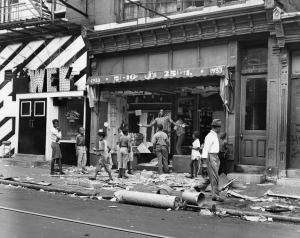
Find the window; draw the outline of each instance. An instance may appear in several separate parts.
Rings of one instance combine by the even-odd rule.
[[[45,116],[45,101],[35,101],[34,104],[34,116],[38,117],[41,116]]]
[[[81,127],[83,126],[84,118],[84,100],[82,99],[78,99],[72,98],[74,99],[63,99],[59,108],[59,121],[62,134],[62,140],[75,140],[77,134],[78,134],[77,130]]]
[[[29,101],[24,101],[22,102],[21,103],[21,117],[25,117],[29,116],[30,118],[31,114],[31,102]]]
[[[267,100],[267,82],[266,78],[249,78],[246,82],[246,105],[245,126],[245,130],[266,130],[266,122]]]
[[[140,7],[134,4],[129,2],[126,0],[125,0],[124,5],[124,20],[126,20],[138,18],[139,14]],[[134,0],[132,1],[138,4],[140,4],[140,1],[136,1]]]
[[[188,9],[193,9],[199,7],[204,7],[204,0],[131,0],[131,1],[141,5],[158,13],[164,14],[173,13],[179,12]],[[136,19],[142,17],[148,16],[152,17],[157,15],[156,14],[145,9],[137,5],[126,0],[121,0],[120,6],[118,6],[120,15],[119,13],[120,20],[125,20]]]
[[[243,64],[244,66],[257,65],[267,64],[268,54],[268,48],[266,47],[256,47],[254,48],[249,48],[244,51],[244,57]]]

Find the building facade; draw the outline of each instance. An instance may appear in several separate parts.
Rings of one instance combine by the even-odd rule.
[[[6,149],[2,154],[3,149],[2,140],[11,142],[10,156],[27,161],[51,161],[51,138],[52,119],[59,119],[62,132],[61,148],[63,155],[63,163],[76,165],[75,144],[75,139],[78,127],[89,125],[89,107],[86,107],[86,74],[87,54],[84,42],[80,34],[81,26],[65,21],[58,17],[60,13],[65,17],[67,10],[65,6],[45,2],[42,6],[34,5],[26,1],[3,2],[0,16],[2,31],[0,35],[0,125],[0,145],[1,156],[7,157],[9,153]],[[13,23],[18,24],[19,29],[15,31]],[[29,24],[27,18],[32,19]]]
[[[265,1],[261,0],[231,1],[125,1],[113,1],[105,6],[103,13],[98,5],[102,1],[95,1],[94,30],[85,29],[82,34],[88,46],[90,77],[87,82],[92,100],[91,106],[95,108],[91,126],[93,128],[93,118],[105,108],[102,121],[109,121],[108,132],[113,147],[117,128],[121,122],[126,122],[132,132],[143,133],[146,143],[156,129],[137,128],[136,124],[140,121],[143,125],[151,122],[157,115],[158,110],[162,108],[168,111],[174,120],[177,113],[183,113],[190,125],[187,134],[187,143],[182,146],[188,146],[190,133],[198,129],[203,139],[209,128],[209,122],[214,118],[220,118],[228,135],[229,149],[227,159],[227,171],[263,173],[267,171],[273,171],[280,176],[295,176],[298,166],[297,154],[296,141],[298,137],[290,132],[297,129],[296,110],[297,106],[292,98],[296,96],[296,87],[290,87],[293,83],[291,70],[296,71],[297,52],[290,52],[287,45],[282,45],[283,34],[276,19],[283,14],[297,16],[299,9],[298,1]],[[91,143],[96,144],[96,136],[91,135]],[[98,12],[104,17],[97,19]],[[299,37],[297,32],[297,37],[293,38],[296,43]],[[177,154],[173,146],[172,153]],[[288,35],[295,34],[290,31]],[[188,150],[184,148],[186,155]]]

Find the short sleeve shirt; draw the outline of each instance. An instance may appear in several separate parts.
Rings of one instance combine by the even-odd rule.
[[[193,148],[200,148],[200,143],[199,139],[196,139],[192,144]],[[200,157],[201,156],[199,150],[196,150],[192,149],[192,154],[191,155],[196,157]]]
[[[165,116],[163,117],[157,117],[155,120],[157,124],[158,126],[158,124],[162,124],[163,126],[163,131],[168,131],[169,123],[172,123],[173,122],[171,118],[169,116]]]
[[[120,137],[120,147],[125,147],[129,148],[130,146],[131,138],[128,134],[127,136],[124,135]]]
[[[166,133],[162,131],[159,131],[155,133],[152,140],[152,143],[158,145],[167,145],[166,142],[166,141],[168,138],[168,137]]]
[[[79,133],[76,137],[76,145],[79,146],[85,146],[85,136],[80,134]]]

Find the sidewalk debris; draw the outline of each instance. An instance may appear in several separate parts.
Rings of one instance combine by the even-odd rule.
[[[264,222],[269,220],[265,217],[263,216],[244,216],[241,218],[243,218],[248,221],[257,222]]]
[[[259,198],[255,197],[250,197],[246,195],[242,195],[237,193],[230,190],[228,191],[227,192],[227,196],[230,196],[244,199],[249,201],[253,201]]]
[[[195,205],[200,207],[204,204],[205,200],[205,196],[204,193],[198,192],[193,192],[189,190],[185,190],[182,194],[182,200],[184,200],[187,204],[185,205]]]
[[[293,199],[300,199],[300,196],[291,195],[281,194],[275,194],[270,190],[268,190],[265,194],[265,195],[275,197],[285,198],[288,199],[288,198]]]
[[[212,212],[207,209],[201,209],[199,213],[201,215],[211,216],[214,214]]]

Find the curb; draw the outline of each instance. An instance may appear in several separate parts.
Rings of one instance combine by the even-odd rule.
[[[283,216],[270,214],[260,213],[255,212],[243,211],[232,209],[218,208],[217,206],[216,211],[222,212],[226,212],[228,214],[235,216],[263,216],[274,219],[273,220],[273,221],[282,222],[288,222],[293,223],[300,224],[300,218],[294,217]],[[69,189],[65,189],[54,187],[50,187],[31,184],[13,181],[4,180],[0,179],[0,184],[19,186],[25,187],[31,189],[39,190],[42,189],[45,191],[50,192],[54,192],[70,194],[76,194],[80,196],[93,196],[93,194],[83,193],[85,192],[80,192]]]
[[[14,181],[4,180],[0,179],[0,184],[11,185],[16,186],[20,186],[31,189],[39,190],[43,189],[42,190],[49,192],[54,192],[72,194],[76,194],[82,196],[93,196],[93,194],[90,194],[76,191],[69,189],[64,189],[56,187],[51,187],[38,185],[27,183],[18,182]]]

